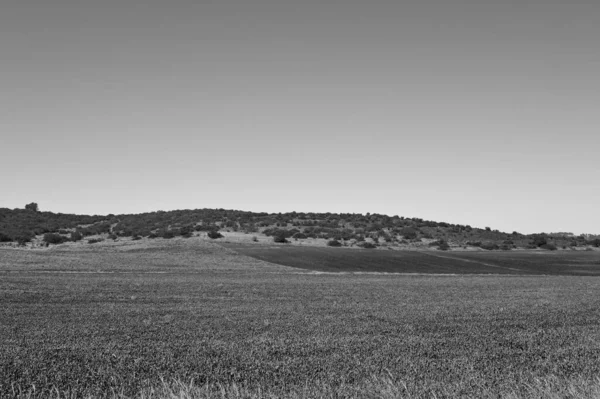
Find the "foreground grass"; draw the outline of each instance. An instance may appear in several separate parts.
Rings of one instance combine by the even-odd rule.
[[[213,384],[197,385],[193,381],[186,383],[179,381],[167,382],[163,380],[153,386],[141,390],[138,394],[130,396],[117,392],[107,393],[103,396],[112,399],[124,399],[129,398],[144,399],[275,399],[283,397],[293,399],[318,398],[361,398],[372,399],[461,397],[514,399],[523,398],[567,399],[594,399],[600,397],[600,379],[588,380],[577,379],[567,380],[555,377],[533,378],[527,381],[523,380],[512,386],[504,386],[500,389],[492,389],[479,386],[475,380],[467,387],[461,384],[435,389],[415,390],[402,381],[387,377],[372,377],[359,385],[355,384],[335,386],[324,384],[307,383],[303,386],[282,387],[276,390],[269,386],[263,387],[248,387],[242,384]],[[84,397],[70,390],[62,391],[57,388],[40,393],[34,387],[24,391],[19,387],[15,387],[12,397],[32,399],[38,398],[61,399]],[[86,398],[95,398],[90,395]]]
[[[570,277],[313,275],[253,262],[244,270],[245,259],[206,245],[202,250],[181,247],[152,256],[153,251],[65,252],[46,257],[43,273],[27,252],[0,260],[0,397],[42,398],[101,397],[163,398],[380,397],[432,398],[437,397],[598,397],[600,384],[600,278]],[[67,259],[69,273],[60,273],[61,263]],[[77,273],[77,258],[85,267],[85,273]],[[151,273],[145,273],[144,262],[152,263]]]

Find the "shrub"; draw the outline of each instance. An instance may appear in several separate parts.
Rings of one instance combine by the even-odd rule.
[[[49,244],[61,244],[68,240],[67,239],[67,238],[59,234],[53,233],[46,233],[43,238],[43,241]]]
[[[24,245],[28,242],[29,242],[36,236],[30,231],[21,231],[14,235],[14,241],[15,241],[20,245]]]
[[[540,235],[535,235],[533,236],[531,241],[530,244],[535,246],[538,247],[542,247],[542,246],[547,244],[547,236],[544,234],[538,234]]]
[[[598,239],[596,239],[589,241],[588,240],[588,245],[591,245],[595,247],[600,247],[600,239],[596,238]]]
[[[327,245],[333,247],[341,247],[342,245],[342,243],[337,240],[334,239],[327,242]]]
[[[364,241],[366,242],[361,242],[358,244],[356,245],[362,248],[368,249],[372,249],[377,247],[378,246],[370,242],[368,242]]]
[[[487,250],[498,250],[501,248],[495,243],[491,242],[487,242],[480,245],[480,248]]]
[[[417,232],[414,228],[408,227],[401,229],[400,233],[404,238],[408,240],[417,238]]]
[[[443,239],[441,239],[430,243],[429,246],[438,246],[436,247],[440,250],[449,250],[450,248],[449,244]]]
[[[25,210],[33,211],[34,212],[38,212],[39,210],[38,204],[34,202],[25,205]]]
[[[12,240],[13,239],[9,236],[3,233],[0,233],[0,242],[11,242]]]
[[[538,248],[546,249],[544,250],[550,250],[552,251],[557,250],[557,246],[553,244],[549,243],[547,243],[542,245]]]
[[[284,236],[278,235],[273,237],[273,241],[276,243],[289,243],[289,242]]]
[[[252,239],[253,242],[258,242],[258,240],[257,236],[253,236]]]
[[[163,230],[160,234],[161,237],[167,239],[171,239],[175,237],[175,232],[171,230]]]
[[[98,243],[104,241],[104,239],[100,238],[96,238],[98,239],[91,239],[87,240],[88,244],[93,244]]]
[[[212,231],[207,232],[207,236],[212,239],[216,239],[221,238],[224,236],[219,232],[214,230]]]
[[[141,240],[143,238],[138,235],[134,235],[132,238],[133,241]]]
[[[306,234],[299,232],[297,233],[295,233],[292,237],[292,238],[297,239],[304,239],[308,238]]]
[[[112,233],[108,235],[108,238],[113,240],[117,240],[118,238],[118,236],[116,234]]]
[[[79,232],[71,232],[70,237],[70,241],[76,242],[81,240],[83,239],[83,235]]]

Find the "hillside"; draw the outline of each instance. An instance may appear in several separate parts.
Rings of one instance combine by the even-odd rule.
[[[517,232],[505,233],[487,227],[483,229],[465,225],[378,214],[296,213],[256,213],[236,210],[208,209],[161,211],[139,214],[92,216],[44,212],[38,211],[37,204],[33,203],[21,209],[0,208],[0,242],[24,245],[43,235],[47,243],[56,244],[66,241],[79,241],[86,237],[95,236],[112,239],[124,237],[138,238],[172,238],[178,236],[188,237],[214,231],[243,233],[273,237],[275,241],[316,239],[338,246],[354,246],[367,248],[386,247],[390,248],[414,247],[438,249],[460,249],[509,250],[521,248],[536,249],[580,249],[600,246],[600,236],[585,235],[575,236],[565,233],[523,235]]]

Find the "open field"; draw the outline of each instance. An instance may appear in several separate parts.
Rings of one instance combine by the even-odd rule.
[[[600,252],[596,251],[470,251],[415,251],[369,250],[323,247],[303,247],[288,245],[256,245],[244,243],[224,243],[223,245],[240,253],[257,259],[298,268],[322,272],[377,272],[400,273],[453,274],[507,274],[530,275],[567,275],[600,276]]]
[[[317,274],[264,262],[198,239],[175,239],[79,246],[59,246],[46,250],[0,249],[0,397],[79,397],[83,396],[136,397],[435,397],[597,397],[600,392],[600,278],[586,276],[423,275]],[[508,257],[493,261],[513,265]],[[576,256],[568,262],[588,264]],[[557,265],[561,258],[544,257]],[[368,251],[347,250],[352,253],[373,253]]]

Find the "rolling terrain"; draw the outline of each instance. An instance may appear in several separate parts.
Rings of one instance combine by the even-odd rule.
[[[131,215],[82,216],[40,212],[31,203],[26,210],[0,210],[0,398],[280,398],[420,398],[443,397],[490,398],[600,398],[600,257],[596,236],[573,236],[566,233],[528,235],[382,215],[300,214],[260,214],[222,210],[191,210]]]

